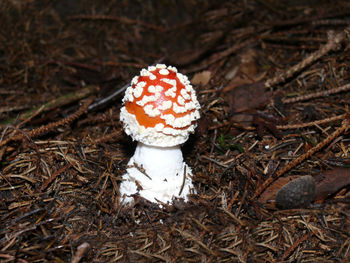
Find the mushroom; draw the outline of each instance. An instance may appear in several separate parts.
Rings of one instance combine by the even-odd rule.
[[[200,106],[193,88],[186,76],[178,72],[175,67],[158,64],[141,70],[140,75],[133,78],[130,85],[126,90],[120,114],[120,119],[123,123],[125,132],[138,142],[135,152],[129,162],[120,187],[121,201],[129,204],[133,199],[133,195],[137,194],[152,202],[160,201],[165,203],[170,202],[174,197],[186,200],[189,193],[193,192],[192,175],[191,169],[184,161],[180,146],[188,139],[190,133],[194,133],[196,122],[200,116],[199,112]]]

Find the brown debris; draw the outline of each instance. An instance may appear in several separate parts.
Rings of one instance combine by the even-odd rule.
[[[329,32],[329,39],[327,43],[319,48],[318,50],[308,56],[299,63],[289,69],[283,73],[273,78],[266,81],[265,84],[266,87],[272,87],[281,83],[285,81],[296,73],[300,71],[331,51],[339,49],[342,42],[346,40],[347,36],[347,32],[350,32],[350,27],[347,27],[335,36],[333,32]]]
[[[317,189],[317,193],[316,200],[324,200],[329,196],[335,194],[341,189],[345,187],[350,184],[350,169],[346,168],[337,168],[322,173],[316,177],[320,178],[318,183],[316,185]]]
[[[349,158],[348,113],[350,70],[348,15],[350,8],[348,1],[175,1],[154,1],[153,5],[145,1],[97,1],[93,0],[27,1],[3,0],[0,4],[2,32],[0,39],[0,257],[1,262],[290,262],[348,262],[350,255],[350,211],[348,173]],[[120,206],[119,185],[135,145],[124,133],[119,118],[121,95],[132,78],[141,68],[156,63],[171,63],[190,78],[197,76],[196,90],[201,106],[201,119],[196,132],[183,147],[185,158],[192,168],[196,192],[189,196],[189,203],[174,199],[173,204],[153,204],[135,195],[132,206]],[[318,196],[308,207],[283,210],[276,209],[274,197],[289,180],[312,174],[315,179]],[[232,114],[244,117],[232,120]]]
[[[341,126],[325,139],[314,147],[310,149],[304,154],[295,159],[283,168],[276,173],[276,178],[280,177],[282,175],[311,156],[318,151],[327,145],[339,136],[346,130],[349,128],[349,115],[347,115]],[[253,196],[256,197],[260,195],[265,189],[265,188],[273,182],[273,178],[270,178],[264,182],[256,191]]]

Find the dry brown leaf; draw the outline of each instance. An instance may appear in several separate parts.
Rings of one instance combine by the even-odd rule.
[[[335,168],[335,169],[323,172],[317,177],[320,177],[319,181],[316,184],[316,188],[317,192],[316,199],[318,201],[322,201],[328,197],[328,196],[336,193],[345,186],[350,185],[350,169],[348,168]]]
[[[211,76],[211,72],[209,71],[204,71],[195,74],[191,81],[193,85],[199,85],[199,84],[203,86],[207,84],[208,84],[209,80],[210,82]]]
[[[297,178],[297,176],[290,176],[286,177],[281,177],[279,178],[266,189],[260,196],[258,200],[258,201],[262,203],[266,203],[269,201],[275,200],[275,197],[277,193],[283,186]]]
[[[238,87],[231,91],[225,93],[225,99],[226,97],[230,108],[230,113],[233,114],[251,110],[255,110],[268,104],[272,97],[272,91],[267,91],[263,83],[259,82],[261,83],[256,83],[251,85],[247,85]]]
[[[315,178],[316,180],[316,195],[315,200],[321,202],[329,196],[336,193],[343,188],[350,184],[350,168],[335,168],[335,169],[323,172]],[[279,178],[269,187],[262,193],[258,200],[259,202],[266,203],[274,200],[279,190],[288,183],[292,181],[298,177],[296,176],[289,176],[280,178]]]
[[[227,76],[226,74],[226,79],[230,79],[231,80],[227,87],[224,88],[224,92],[227,92],[237,87],[254,83],[259,81],[260,77],[257,77],[258,73],[258,68],[256,58],[258,56],[256,50],[254,49],[249,49],[240,55],[239,54],[239,59],[238,66],[235,66],[232,70]]]

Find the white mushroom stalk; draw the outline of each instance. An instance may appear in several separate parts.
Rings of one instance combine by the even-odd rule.
[[[186,202],[188,194],[194,191],[191,178],[192,174],[191,170],[183,161],[181,146],[188,138],[190,133],[193,133],[196,126],[196,122],[199,118],[199,111],[200,107],[194,90],[187,77],[177,71],[174,67],[158,64],[141,70],[140,76],[135,77],[126,91],[123,101],[124,105],[121,110],[120,118],[124,125],[125,132],[138,142],[134,156],[129,160],[127,171],[120,186],[121,202],[128,203],[133,200],[133,195],[137,194],[150,201],[171,202],[174,197],[183,198]]]

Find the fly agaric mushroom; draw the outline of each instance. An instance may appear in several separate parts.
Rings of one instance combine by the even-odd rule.
[[[193,133],[196,126],[196,121],[200,116],[199,112],[200,106],[193,88],[186,76],[178,72],[175,67],[159,64],[141,70],[140,75],[133,78],[130,85],[127,89],[123,101],[124,105],[121,109],[120,118],[124,125],[125,132],[138,142],[135,152],[128,164],[127,172],[123,177],[123,181],[120,186],[121,201],[127,204],[133,200],[132,195],[137,194],[152,202],[159,201],[166,203],[171,201],[173,197],[182,198],[186,201],[188,195],[193,189],[191,177],[192,173],[190,168],[184,162],[180,146],[188,139],[190,133]]]

